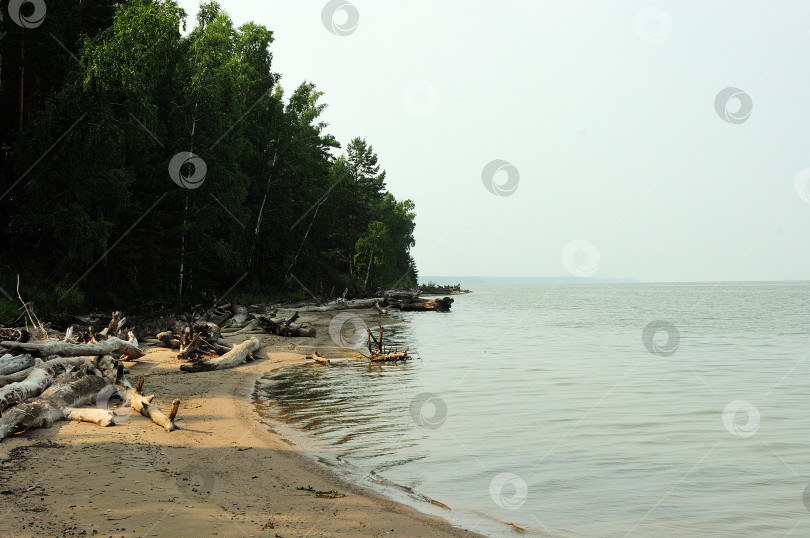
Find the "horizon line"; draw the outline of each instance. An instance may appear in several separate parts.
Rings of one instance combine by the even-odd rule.
[[[540,277],[536,276],[495,276],[473,275],[460,276],[438,275],[419,275],[419,280],[436,279],[499,279],[503,280],[507,279],[518,280],[546,280],[550,281],[554,280],[558,281],[563,280],[574,282],[591,283],[604,283],[608,282],[623,283],[666,284],[711,284],[734,283],[810,283],[810,279],[784,279],[762,280],[646,280],[630,277],[588,277],[566,276],[544,276]]]

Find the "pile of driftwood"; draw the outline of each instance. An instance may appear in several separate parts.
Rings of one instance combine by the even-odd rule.
[[[400,351],[396,348],[386,348],[383,343],[384,329],[378,322],[379,333],[376,337],[369,328],[365,327],[368,333],[367,346],[369,354],[359,353],[364,357],[373,363],[398,362],[412,359],[408,354],[408,348]],[[306,358],[327,366],[332,363],[328,358],[321,356],[317,350],[309,354]]]
[[[16,334],[20,338],[0,341],[0,348],[8,352],[0,358],[0,439],[33,428],[46,428],[60,420],[77,420],[109,427],[115,423],[115,412],[107,409],[106,402],[112,397],[118,397],[133,409],[168,431],[176,429],[174,421],[181,400],[175,399],[168,414],[164,414],[151,403],[155,395],[142,396],[143,376],[133,386],[127,379],[122,360],[133,360],[144,356],[133,333],[128,330],[126,340],[122,338],[126,320],[117,311],[106,328],[96,334],[90,326],[87,331],[78,331],[71,326],[60,340],[40,326],[37,332],[41,339],[33,339],[29,331],[19,330],[15,333],[4,330],[3,335]],[[85,407],[95,402],[97,407]],[[105,405],[98,405],[103,400]]]
[[[224,354],[231,350],[232,346],[220,338],[222,334],[219,326],[212,322],[198,321],[192,321],[176,331],[163,331],[158,333],[154,339],[145,339],[146,342],[173,349],[180,349],[177,358],[196,362],[202,360],[213,354]]]
[[[147,343],[178,350],[177,358],[192,363],[181,366],[181,370],[190,372],[214,370],[234,367],[245,360],[252,360],[252,353],[258,349],[258,340],[253,338],[237,346],[232,345],[222,338],[229,336],[263,334],[268,333],[286,337],[315,337],[315,330],[297,322],[299,316],[298,311],[289,318],[277,318],[278,310],[273,308],[266,310],[258,306],[256,312],[251,312],[244,306],[227,304],[200,314],[194,312],[175,321],[171,329],[158,332],[154,338],[144,338]]]
[[[407,348],[402,351],[398,351],[396,347],[386,349],[383,344],[384,331],[380,323],[378,323],[379,332],[376,338],[370,329],[366,328],[368,333],[367,346],[370,355],[362,354],[372,362],[396,362],[410,359]],[[373,341],[374,347],[371,346]]]

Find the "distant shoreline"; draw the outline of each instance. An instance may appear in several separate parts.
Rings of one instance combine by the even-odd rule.
[[[729,280],[717,281],[705,280],[683,281],[646,281],[628,278],[605,278],[567,277],[485,277],[479,276],[463,277],[453,276],[451,277],[425,277],[425,280],[460,282],[462,286],[493,285],[552,284],[630,284],[653,285],[761,285],[810,284],[810,280]]]

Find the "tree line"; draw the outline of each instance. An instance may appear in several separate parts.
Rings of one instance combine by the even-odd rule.
[[[385,173],[371,144],[358,136],[341,147],[323,120],[323,93],[307,80],[286,96],[272,67],[273,32],[253,21],[237,27],[217,2],[202,3],[193,29],[186,34],[186,14],[173,0],[99,0],[92,2],[47,2],[47,15],[39,26],[25,28],[6,15],[0,22],[0,167],[0,319],[18,315],[15,281],[19,273],[23,294],[45,312],[117,307],[154,301],[173,305],[215,300],[227,293],[229,298],[247,300],[339,295],[347,288],[354,294],[379,287],[416,285],[417,273],[410,250],[414,243],[414,203],[397,199],[386,189]]]

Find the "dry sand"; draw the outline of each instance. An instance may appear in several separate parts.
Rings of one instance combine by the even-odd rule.
[[[253,408],[252,393],[255,380],[268,371],[303,360],[314,344],[325,355],[333,345],[327,331],[329,314],[305,314],[319,330],[317,339],[285,339],[268,335],[259,335],[263,348],[255,354],[258,360],[231,370],[190,374],[179,372],[176,352],[154,347],[135,363],[128,363],[133,381],[139,374],[147,377],[143,393],[156,395],[155,404],[166,412],[173,397],[182,399],[177,421],[178,430],[168,433],[139,415],[130,415],[115,427],[101,428],[90,424],[61,422],[49,429],[29,431],[0,443],[0,536],[390,536],[459,536],[472,534],[439,519],[381,497],[370,490],[347,483],[303,454],[300,448],[261,425]],[[320,498],[296,488],[310,486],[316,490],[336,490],[347,495],[343,499]],[[230,337],[230,341],[241,341],[249,336]]]

